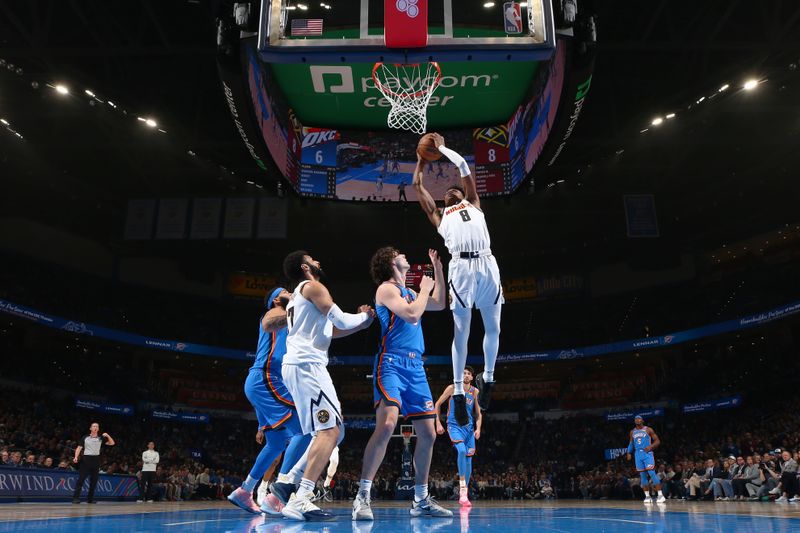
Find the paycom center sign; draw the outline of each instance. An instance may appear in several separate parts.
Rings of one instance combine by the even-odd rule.
[[[371,64],[321,65],[293,64],[271,64],[272,68],[286,99],[304,125],[385,129],[390,104],[375,86]],[[428,105],[428,122],[435,127],[451,127],[498,124],[506,122],[523,98],[537,69],[538,62],[459,62],[441,64],[442,78]]]

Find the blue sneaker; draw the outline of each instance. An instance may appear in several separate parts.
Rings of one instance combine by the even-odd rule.
[[[289,483],[275,482],[270,488],[270,492],[285,506],[288,502],[292,493],[296,492],[298,485]]]

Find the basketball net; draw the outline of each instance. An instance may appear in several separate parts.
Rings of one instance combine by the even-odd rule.
[[[407,130],[420,134],[425,134],[427,123],[427,107],[431,97],[441,81],[441,70],[437,62],[429,62],[425,64],[387,64],[380,62],[374,65],[372,76],[376,86],[387,100],[391,103],[391,108],[386,122],[390,128]]]

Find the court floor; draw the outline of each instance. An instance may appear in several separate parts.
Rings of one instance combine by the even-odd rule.
[[[374,502],[375,522],[351,522],[349,503],[337,504],[330,507],[337,516],[336,522],[316,523],[300,523],[249,515],[225,502],[196,502],[152,504],[120,503],[100,503],[94,506],[65,504],[0,504],[0,532],[43,531],[50,533],[97,532],[170,532],[292,533],[311,532],[339,533],[402,532],[506,533],[528,531],[568,533],[606,532],[630,532],[755,533],[800,531],[800,505],[768,503],[709,502],[691,503],[669,502],[665,505],[644,505],[638,502],[566,501],[552,502],[496,502],[478,503],[469,511],[454,510],[454,517],[445,519],[409,518],[407,504],[398,502]]]

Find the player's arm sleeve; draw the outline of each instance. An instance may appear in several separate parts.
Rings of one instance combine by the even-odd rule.
[[[630,440],[627,450],[627,454],[628,452],[630,454],[634,452],[634,449],[633,440]]]
[[[449,159],[452,163],[458,167],[460,174],[462,178],[466,177],[470,175],[470,170],[468,165],[465,159],[459,154],[453,150],[449,149],[444,145],[439,146],[439,151]]]
[[[366,313],[362,313],[352,314],[343,312],[336,304],[333,304],[328,313],[327,317],[333,324],[337,328],[341,330],[349,330],[357,328],[369,320],[370,316]]]

